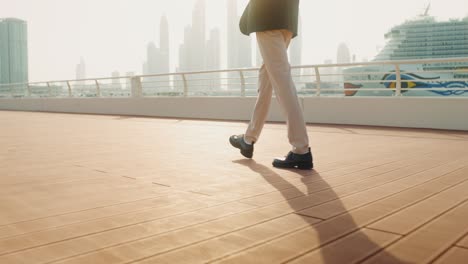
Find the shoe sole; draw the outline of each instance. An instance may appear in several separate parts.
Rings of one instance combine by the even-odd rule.
[[[283,164],[278,164],[272,163],[273,167],[278,168],[287,169],[291,169],[308,170],[312,170],[314,166],[313,163],[295,163],[287,164],[281,165]]]

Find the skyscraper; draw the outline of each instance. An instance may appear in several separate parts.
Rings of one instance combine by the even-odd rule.
[[[153,74],[168,73],[170,72],[169,61],[169,33],[168,24],[166,16],[162,16],[160,23],[159,49],[154,42],[148,43],[147,50],[147,59],[143,66],[143,74]]]
[[[195,4],[192,15],[192,25],[188,25],[185,27],[184,40],[179,49],[179,66],[177,69],[178,72],[193,71],[202,71],[207,69],[207,59],[208,51],[207,53],[206,26],[206,16],[205,18],[206,9],[205,0],[198,0]],[[204,81],[189,81],[189,84],[194,85],[190,88],[190,92],[199,92],[196,90],[204,90],[208,84]],[[175,81],[178,90],[181,88],[182,81],[180,78]]]
[[[28,50],[27,25],[26,21],[14,18],[0,18],[0,84],[19,83],[28,83]]]
[[[210,31],[210,37],[208,41],[207,42],[207,50],[209,51],[207,55],[207,69],[210,70],[219,70],[221,66],[221,60],[220,56],[221,50],[220,44],[221,40],[221,34],[219,28],[215,28]]]
[[[238,67],[244,68],[248,68],[252,67],[252,47],[251,42],[252,42],[251,38],[240,33],[238,33],[238,55],[239,53],[238,59],[239,59],[237,68]]]
[[[342,64],[351,63],[352,59],[350,51],[348,47],[345,43],[340,43],[338,47],[337,54],[337,64]],[[333,80],[340,85],[342,85],[344,81],[343,82],[344,76],[342,75],[343,71],[343,67],[338,67],[334,69],[334,73],[337,74]],[[355,56],[353,56],[353,60],[355,60]]]
[[[161,52],[159,48],[157,48],[154,42],[150,42],[147,46],[147,60],[145,65],[146,67],[146,74],[150,75],[153,74],[158,74],[163,73],[162,64],[163,66],[163,57]],[[153,94],[157,92],[158,88],[161,84],[158,77],[145,77],[142,81],[143,88],[146,93]]]
[[[143,65],[143,74],[147,75],[169,73],[170,69],[169,62],[170,64],[169,45],[169,31],[167,17],[162,15],[160,22],[159,41],[159,47],[156,46],[155,42],[148,43],[147,48],[147,56],[146,60]],[[161,90],[170,88],[170,78],[167,76],[160,77],[145,77],[143,81],[143,85],[146,92],[156,93]]]
[[[242,34],[239,28],[239,22],[240,18],[237,11],[237,0],[228,0],[227,7],[227,48],[228,64],[228,68],[251,67],[252,63],[251,38]]]
[[[340,43],[338,47],[337,54],[337,63],[340,64],[345,63],[349,63],[351,62],[351,58],[350,51],[348,47],[345,43]]]
[[[299,18],[299,33],[297,37],[291,40],[290,46],[289,49],[289,54],[290,64],[293,66],[297,66],[302,64],[302,40],[303,42],[302,34],[301,29],[302,31],[302,21],[300,17]],[[292,72],[296,77],[293,77],[294,81],[297,83],[301,82],[303,74],[303,69],[293,69]]]
[[[169,33],[169,26],[167,18],[164,14],[161,18],[160,23],[160,48],[161,64],[160,66],[161,72],[165,73],[169,73],[171,71],[170,68],[170,56]],[[159,84],[166,89],[172,89],[169,76],[166,76],[161,78],[162,83]]]
[[[205,70],[207,65],[206,56],[206,29],[205,27],[206,23],[205,10],[206,8],[204,0],[198,0],[195,5],[193,10],[192,17],[192,25],[188,25],[185,27],[184,38],[184,42],[180,45],[179,54],[179,64],[178,71],[194,71]]]
[[[166,73],[170,72],[170,61],[169,34],[169,29],[167,17],[165,15],[161,17],[160,26],[160,51],[162,59],[161,64],[161,70]]]
[[[227,3],[227,64],[228,68],[234,68],[238,67],[238,44],[237,42],[238,38],[238,34],[239,28],[237,18],[238,20],[237,7],[237,0],[228,0]]]
[[[229,69],[238,68],[248,68],[252,67],[252,55],[251,38],[242,34],[239,29],[239,23],[240,17],[237,11],[238,11],[237,0],[228,0],[227,5],[227,65]],[[236,80],[240,77],[238,73],[228,73],[229,79],[229,85],[232,90],[238,88],[240,81]],[[250,75],[250,72],[245,74]]]
[[[198,0],[195,5],[192,16],[192,23],[191,40],[190,53],[191,61],[190,70],[202,70],[206,69],[206,15],[205,17],[206,9],[205,0]]]
[[[341,92],[333,90],[332,89],[340,88],[339,87],[339,81],[341,78],[341,76],[336,76],[336,74],[341,74],[341,68],[331,67],[325,67],[320,69],[321,87],[321,92],[322,94],[333,95]],[[324,64],[333,64],[333,60],[329,59],[328,59],[324,61]]]
[[[219,70],[221,66],[221,43],[220,45],[221,39],[221,34],[219,29],[215,28],[210,31],[210,37],[207,43],[207,70]],[[211,91],[219,91],[221,87],[221,80],[220,82],[221,74],[219,73],[211,73],[209,77],[210,80],[208,85]]]
[[[80,59],[80,63],[76,65],[76,79],[78,80],[82,79],[86,79],[86,67],[85,62],[82,56]]]
[[[186,71],[190,71],[191,61],[191,55],[190,57],[191,52],[190,49],[191,45],[192,27],[189,25],[185,27],[184,32],[184,38],[183,42],[180,46],[179,51],[179,64],[178,71],[181,72]]]
[[[86,79],[86,66],[83,57],[80,57],[80,63],[76,65],[75,73],[76,75],[75,79],[77,80],[81,80]],[[86,88],[86,81],[78,81],[77,83],[76,81],[76,85],[75,89],[84,89]],[[81,90],[83,91],[85,90]]]
[[[147,56],[146,67],[147,73],[145,74],[154,74],[161,73],[160,65],[161,63],[161,55],[159,50],[156,46],[154,42],[150,42],[147,46]]]
[[[303,41],[301,32],[302,28],[302,21],[300,17],[299,20],[299,33],[297,37],[292,40],[289,48],[290,64],[294,66],[301,65],[302,63],[302,41]]]

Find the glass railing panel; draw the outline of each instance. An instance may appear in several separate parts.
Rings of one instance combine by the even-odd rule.
[[[79,80],[75,81],[70,81],[70,86],[72,97],[83,98],[89,98],[98,97],[98,85],[97,85],[95,80]]]
[[[105,79],[99,79],[98,82],[100,93],[100,97],[110,97],[112,98],[117,97],[115,98],[124,97],[130,97],[131,95],[131,78],[121,77],[117,77],[119,78]]]

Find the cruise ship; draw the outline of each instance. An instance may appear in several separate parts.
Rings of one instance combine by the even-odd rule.
[[[452,19],[448,21],[438,21],[433,17],[428,15],[428,9],[424,14],[395,27],[385,34],[386,45],[374,59],[375,62],[388,61],[407,61],[425,59],[459,58],[468,57],[468,17],[461,19]],[[468,62],[446,62],[444,63],[410,64],[404,64],[400,66],[401,80],[401,95],[406,96],[468,96]],[[371,66],[366,66],[343,69],[345,96],[392,96],[396,94],[396,70],[393,65]]]

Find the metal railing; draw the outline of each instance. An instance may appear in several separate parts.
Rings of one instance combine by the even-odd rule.
[[[468,97],[468,58],[448,58],[442,59],[391,61],[378,61],[340,64],[304,65],[291,67],[293,77],[299,96],[393,96],[397,97],[406,96],[441,96]],[[83,98],[155,97],[160,96],[177,96],[181,97],[200,96],[255,96],[257,92],[258,68],[244,68],[238,69],[184,72],[120,77],[96,78],[77,80],[65,80],[9,84],[0,84],[0,98],[62,98],[66,97]]]

